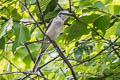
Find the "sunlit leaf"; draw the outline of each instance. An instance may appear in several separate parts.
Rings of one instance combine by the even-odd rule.
[[[97,1],[94,5],[94,7],[101,9],[104,9],[105,8],[104,4],[100,1]]]
[[[4,25],[6,26],[2,27],[2,29],[0,31],[0,38],[2,38],[6,33],[12,29],[13,23],[12,19],[8,20],[8,22]]]
[[[89,33],[89,30],[87,28],[87,24],[84,23],[79,21],[75,20],[71,26],[70,27],[68,31],[68,35],[67,36],[66,41],[70,42],[75,39],[76,40],[80,38],[81,36]]]
[[[0,49],[4,49],[5,47],[5,38],[3,36],[0,40]]]
[[[82,56],[83,52],[83,49],[81,48],[77,48],[74,50],[74,54],[76,58],[76,59],[80,60]]]
[[[46,14],[49,12],[51,12],[56,8],[58,0],[51,0],[47,6],[44,12]]]
[[[115,34],[118,36],[120,36],[120,22],[119,22],[117,27],[116,30]]]
[[[93,28],[92,35],[93,35],[93,38],[96,35],[101,37],[101,36],[104,36],[105,33],[106,33],[106,30],[109,28],[109,25],[110,25],[110,16],[109,15],[104,15],[99,17],[99,18],[95,20],[95,22],[94,22],[94,28]],[[100,36],[100,35],[102,35]],[[99,34],[99,35],[98,35]]]
[[[14,29],[15,37],[16,35],[15,41],[12,47],[13,53],[19,45],[24,42],[30,40],[30,34],[28,28],[27,30],[27,26],[26,28],[24,24],[17,24],[13,27],[16,27]]]

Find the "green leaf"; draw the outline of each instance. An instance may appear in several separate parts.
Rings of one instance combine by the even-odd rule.
[[[15,41],[12,47],[12,51],[14,52],[18,46],[22,43],[27,41],[30,40],[30,33],[27,27],[26,28],[24,24],[17,24],[13,27],[16,27],[14,29],[15,37],[16,35]]]
[[[5,38],[3,36],[0,40],[0,49],[4,49],[5,47]]]
[[[105,4],[111,3],[113,1],[111,0],[106,0]]]
[[[114,5],[114,14],[119,14],[120,13],[120,9],[119,11],[120,8],[120,5]]]
[[[104,9],[105,8],[104,4],[100,1],[97,1],[94,5],[95,8]]]
[[[95,36],[98,36],[101,35],[104,36],[105,33],[106,33],[106,31],[109,27],[110,26],[110,16],[109,15],[102,15],[102,16],[100,16],[99,18],[95,20],[94,24],[93,23],[94,27],[93,28],[92,34],[94,38]],[[99,33],[97,34],[97,33]],[[98,35],[98,34],[100,34]],[[97,32],[97,33],[96,32]]]
[[[84,48],[86,55],[89,55],[90,53],[90,51],[87,46],[85,47]]]
[[[81,36],[89,33],[89,30],[87,28],[87,24],[85,24],[82,22],[75,20],[72,25],[71,25],[69,30],[68,31],[68,35],[66,39],[66,41],[70,42],[75,39],[76,40],[78,40]]]
[[[37,0],[26,0],[27,4],[34,4],[36,1]]]
[[[83,49],[81,48],[77,48],[74,50],[74,54],[76,58],[76,59],[80,60],[80,58],[81,58],[83,53]]]
[[[49,1],[54,1],[52,0],[39,0],[40,6],[41,4],[41,8],[44,12],[47,7],[47,5],[51,2]]]
[[[120,22],[119,21],[115,34],[118,36],[120,36]]]
[[[82,35],[85,35],[89,33],[90,31],[91,30],[87,28],[87,25],[94,22],[100,15],[96,14],[93,13],[93,14],[88,15],[80,17],[79,20],[78,22],[78,20],[74,20],[72,24],[72,25],[67,28],[66,28],[65,33],[65,37],[64,40],[65,38],[67,43],[74,41],[72,40],[76,41],[81,38]]]
[[[85,22],[87,24],[92,23],[101,15],[97,14],[94,13],[86,16],[83,16],[79,19]]]
[[[45,11],[44,14],[47,14],[49,12],[53,12],[54,8],[55,9],[57,5],[56,3],[59,1],[57,0],[51,0],[47,6]]]
[[[13,23],[12,19],[10,19],[10,21],[9,19],[3,28],[2,26],[2,29],[0,31],[0,38],[2,38],[6,33],[12,29]]]
[[[48,12],[45,16],[45,20],[48,20],[53,18],[56,17],[56,12]]]

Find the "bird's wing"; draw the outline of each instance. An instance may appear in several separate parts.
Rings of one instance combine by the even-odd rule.
[[[41,53],[42,53],[49,47],[50,43],[48,38],[46,37],[45,37],[41,47]]]
[[[44,37],[41,48],[41,52],[44,52],[49,46],[50,45],[49,40],[45,35]],[[49,24],[48,24],[47,28],[45,32],[46,33],[51,24],[53,20],[54,19],[51,19]]]
[[[51,24],[53,20],[54,19],[51,19],[47,27],[46,31],[47,31]]]

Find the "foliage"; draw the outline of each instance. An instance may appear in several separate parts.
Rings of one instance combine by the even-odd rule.
[[[28,77],[25,76],[30,73],[34,65],[34,61],[38,55],[40,50],[42,41],[44,36],[37,26],[35,21],[30,17],[30,12],[32,15],[39,24],[41,29],[44,31],[46,30],[43,20],[43,18],[48,26],[52,18],[54,18],[61,9],[61,7],[66,10],[70,10],[70,5],[72,9],[71,11],[75,15],[69,17],[65,22],[65,27],[64,27],[61,35],[57,38],[56,42],[61,50],[64,51],[64,54],[71,64],[78,79],[79,80],[120,80],[120,62],[119,64],[120,58],[120,37],[119,39],[120,33],[120,9],[119,11],[120,5],[120,0],[39,0],[41,10],[44,15],[40,13],[36,0],[0,0],[0,66],[0,80],[14,80],[24,78],[26,80],[30,78],[34,80],[42,80],[45,78],[55,80],[70,80],[73,78],[71,72],[71,71],[64,61],[64,60],[59,57],[58,53],[52,45],[49,47],[42,58],[40,65],[40,69],[43,74],[39,73],[33,74]],[[26,5],[21,5],[20,1],[25,4]],[[71,6],[69,2],[69,1],[71,1]],[[49,64],[44,64],[47,63]]]

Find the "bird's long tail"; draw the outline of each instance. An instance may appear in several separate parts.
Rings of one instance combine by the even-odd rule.
[[[33,72],[36,72],[38,68],[38,66],[45,51],[48,47],[49,47],[50,43],[47,43],[49,41],[45,39],[43,45],[42,43],[42,47],[38,57],[35,62],[35,64],[33,68]],[[46,43],[45,43],[45,42],[46,42]]]

